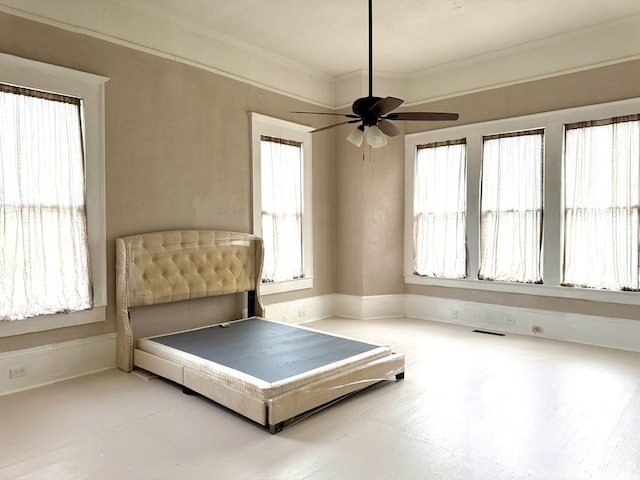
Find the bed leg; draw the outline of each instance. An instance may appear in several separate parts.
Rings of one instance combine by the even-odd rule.
[[[284,426],[284,422],[279,422],[281,423],[274,424],[270,424],[268,425],[269,429],[269,431],[271,434],[275,434],[280,432],[283,430]]]
[[[248,318],[251,318],[255,316],[255,311],[256,291],[254,290],[250,290],[252,291],[247,291],[247,306]]]
[[[187,387],[183,386],[182,390],[184,395],[197,395],[197,392],[193,391],[195,390],[190,389]]]
[[[405,372],[401,372],[395,375],[396,380],[403,380],[405,377]]]

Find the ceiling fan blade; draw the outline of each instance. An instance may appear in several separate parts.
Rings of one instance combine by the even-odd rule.
[[[375,103],[371,106],[369,111],[378,115],[384,115],[399,107],[405,101],[399,98],[391,97],[387,97],[382,99]]]
[[[339,116],[349,118],[359,118],[357,115],[353,114],[330,113],[326,112],[313,112],[297,111],[293,111],[290,113],[299,114],[303,114],[322,115],[326,115]]]
[[[391,120],[401,120],[430,121],[441,121],[456,120],[459,118],[459,114],[455,113],[433,112],[401,112],[399,113],[392,113],[388,114],[385,118]]]
[[[382,119],[378,121],[378,126],[383,133],[391,137],[399,135],[401,132],[399,128],[394,124],[388,120]]]
[[[311,131],[311,133],[313,133],[326,130],[342,125],[346,124],[350,124],[360,122],[360,118],[353,120],[351,120],[334,124],[319,128]]]

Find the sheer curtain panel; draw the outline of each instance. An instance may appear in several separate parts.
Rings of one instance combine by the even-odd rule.
[[[639,279],[639,261],[640,147],[640,114],[599,121],[585,122],[565,125],[564,186],[564,246],[563,285],[615,290],[640,290]]]
[[[466,272],[466,144],[464,140],[436,143],[419,146],[416,153],[414,183],[414,273],[426,276],[448,278],[465,278]]]
[[[92,289],[90,277],[86,224],[84,162],[80,99],[0,84],[0,258],[0,320],[18,320],[40,315],[77,311],[92,308]]]
[[[534,283],[542,283],[541,263],[543,197],[543,130],[528,131],[488,136],[484,136],[483,149],[481,183],[480,265],[478,278],[484,280],[495,280],[509,282]]]
[[[263,272],[263,281],[276,282],[298,279],[303,276],[302,236],[303,174],[303,157],[301,143],[267,136],[261,136],[261,188],[262,210],[262,236],[265,250]]]

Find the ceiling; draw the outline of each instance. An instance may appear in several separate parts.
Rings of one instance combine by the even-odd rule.
[[[373,0],[374,68],[385,72],[404,74],[577,31],[640,14],[640,0]],[[262,48],[332,76],[338,76],[368,67],[367,0],[138,0],[143,4],[185,21],[255,47]]]
[[[1,11],[93,36],[186,63],[328,108],[342,108],[366,92],[368,68],[367,0],[0,0]],[[373,0],[374,68],[374,94],[399,96],[407,101],[407,105],[640,58],[640,0]]]

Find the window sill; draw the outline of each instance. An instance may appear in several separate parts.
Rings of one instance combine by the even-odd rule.
[[[417,276],[417,275],[404,275],[404,284],[422,285],[479,290],[490,292],[515,293],[519,294],[552,297],[578,299],[606,303],[611,303],[631,305],[640,305],[640,292],[607,291],[583,288],[565,287],[559,285],[531,284],[520,284],[470,279],[449,279]]]
[[[102,322],[106,320],[106,306],[97,306],[90,310],[70,313],[68,314],[44,315],[23,320],[11,321],[0,321],[0,337],[6,337],[67,327],[93,323]]]
[[[292,291],[307,289],[313,288],[313,277],[306,277],[304,278],[287,281],[279,282],[261,283],[260,290],[262,295],[267,295]]]

